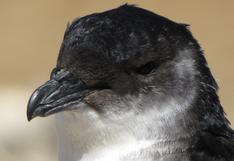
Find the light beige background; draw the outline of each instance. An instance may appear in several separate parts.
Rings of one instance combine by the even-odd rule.
[[[219,93],[225,110],[230,121],[234,124],[234,111],[233,107],[234,101],[234,23],[234,0],[195,0],[134,0],[125,1],[117,0],[23,0],[0,0],[0,105],[0,161],[53,161],[57,160],[55,135],[52,118],[38,118],[29,123],[26,121],[26,107],[28,99],[33,90],[48,79],[51,70],[55,64],[57,56],[67,22],[87,14],[98,12],[113,8],[127,2],[131,4],[137,4],[141,7],[145,8],[179,22],[191,24],[191,30],[205,51],[209,64],[220,87]]]

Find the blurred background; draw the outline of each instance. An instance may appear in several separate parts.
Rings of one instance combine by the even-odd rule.
[[[220,87],[219,94],[223,105],[229,119],[234,124],[234,111],[233,107],[234,103],[234,27],[234,0],[198,0],[194,1],[190,0],[133,0],[126,1],[120,0],[62,0],[0,0],[0,76],[0,161],[56,161],[57,159],[55,130],[53,124],[53,117],[45,118],[38,118],[29,123],[26,118],[26,110],[27,102],[33,90],[47,80],[52,69],[55,65],[59,49],[67,23],[77,17],[80,17],[95,12],[99,12],[117,7],[127,2],[131,4],[137,4],[142,7],[167,17],[175,21],[183,23],[191,24],[191,30],[195,37],[199,41],[205,52],[210,67]]]

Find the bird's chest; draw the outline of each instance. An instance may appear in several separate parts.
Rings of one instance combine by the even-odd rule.
[[[60,161],[122,161],[133,154],[140,155],[140,151],[150,146],[155,142],[148,140],[138,139],[129,132],[122,127],[116,127],[109,125],[108,126],[102,123],[96,119],[91,119],[87,121],[87,118],[91,118],[90,116],[86,117],[85,124],[83,121],[83,117],[86,115],[74,114],[79,116],[72,116],[72,113],[65,113],[57,115],[56,120],[58,133],[59,149],[59,155]]]
[[[188,148],[189,144],[186,140],[176,141],[180,135],[174,135],[174,133],[184,133],[178,128],[174,130],[165,131],[164,124],[160,122],[149,124],[143,126],[142,122],[147,123],[146,121],[138,120],[128,124],[124,125],[124,122],[119,125],[102,122],[95,115],[95,113],[68,112],[66,113],[57,114],[56,120],[57,124],[58,135],[59,155],[60,161],[156,161],[182,161],[175,158],[183,158],[183,153]],[[188,161],[186,154],[183,161]],[[147,129],[148,126],[151,127],[149,132]],[[173,136],[168,134],[173,132]],[[145,137],[150,136],[152,137]]]
[[[136,160],[134,159],[145,161],[143,160],[151,161],[152,158],[153,157],[144,153],[143,153],[145,149],[150,148],[150,147],[153,143],[152,141],[146,140],[137,141],[132,139],[128,140],[125,140],[125,142],[119,141],[121,142],[118,142],[110,143],[110,145],[106,145],[102,147],[96,147],[85,153],[84,153],[82,157],[79,161],[127,161]]]
[[[181,149],[177,149],[177,150],[173,149],[173,145],[163,146],[165,147],[159,147],[161,146],[155,147],[151,142],[147,141],[141,141],[137,142],[128,144],[116,145],[107,146],[104,148],[98,148],[88,152],[83,155],[81,159],[76,161],[182,161],[180,160],[186,161],[190,161],[189,156],[189,154]]]
[[[147,158],[147,161],[151,161],[150,156],[143,155],[142,151],[148,148],[154,144],[154,140],[137,139],[136,137],[132,135],[127,131],[120,128],[112,129],[111,131],[107,132],[103,129],[98,130],[91,126],[93,125],[88,126],[87,123],[77,129],[77,125],[81,120],[77,121],[75,129],[72,125],[74,123],[70,122],[66,124],[63,116],[63,120],[57,118],[57,124],[59,124],[58,128],[59,154],[60,161],[129,161],[134,160],[132,158]],[[137,159],[143,161],[145,160],[139,159]]]

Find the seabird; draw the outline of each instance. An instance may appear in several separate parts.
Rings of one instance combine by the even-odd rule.
[[[60,49],[57,64],[51,74],[50,80],[35,90],[28,103],[27,113],[28,121],[38,116],[44,117],[55,114],[58,135],[59,155],[59,161],[234,161],[234,133],[226,117],[217,94],[218,87],[211,73],[201,48],[190,32],[187,25],[175,22],[144,9],[130,5],[124,5],[115,9],[82,17],[72,22],[65,32],[64,39]]]

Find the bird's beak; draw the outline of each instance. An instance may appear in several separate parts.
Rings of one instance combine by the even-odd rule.
[[[91,92],[96,90],[92,88],[88,88],[82,81],[78,80],[71,79],[69,78],[70,76],[68,72],[63,71],[59,73],[59,76],[57,76],[48,81],[44,84],[35,90],[33,94],[32,94],[28,103],[27,110],[27,117],[29,121],[34,118],[38,116],[43,117],[59,112],[66,110],[71,110],[75,108],[77,108],[77,106],[83,99],[86,96]]]

